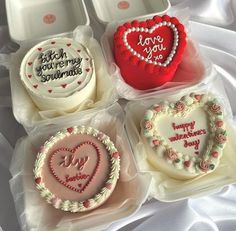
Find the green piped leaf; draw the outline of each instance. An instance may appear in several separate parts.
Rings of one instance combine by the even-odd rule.
[[[216,144],[218,148],[219,146],[222,150],[223,146],[222,144],[221,144]]]
[[[218,101],[215,97],[211,102],[215,104],[219,102]]]
[[[178,163],[180,162],[180,159],[176,159],[175,162]]]
[[[214,164],[210,164],[209,166],[210,170],[214,170],[215,166]]]

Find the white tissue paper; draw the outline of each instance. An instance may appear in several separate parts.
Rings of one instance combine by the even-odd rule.
[[[21,224],[22,230],[41,230],[39,231],[54,230],[58,231],[65,230],[71,231],[84,230],[100,230],[106,227],[114,221],[129,216],[139,209],[141,205],[145,200],[148,195],[151,177],[148,173],[139,173],[136,168],[133,157],[124,128],[124,115],[120,106],[117,103],[107,108],[88,113],[85,115],[74,115],[69,118],[63,119],[56,124],[49,124],[38,127],[31,131],[28,137],[23,138],[19,140],[16,146],[10,169],[13,177],[10,181],[11,190],[14,198],[17,214]],[[120,177],[113,193],[106,203],[96,209],[86,213],[76,213],[74,214],[61,211],[54,208],[50,205],[40,196],[39,192],[35,187],[33,171],[33,167],[37,152],[42,144],[52,135],[63,128],[77,125],[82,125],[94,127],[108,135],[114,143],[121,155],[121,168]]]
[[[195,86],[170,93],[156,95],[156,96],[150,99],[142,100],[128,103],[125,109],[126,113],[126,120],[125,124],[129,140],[137,162],[138,168],[141,172],[147,172],[153,175],[153,179],[150,191],[150,196],[162,201],[166,201],[168,202],[205,195],[218,191],[224,186],[232,183],[236,181],[235,171],[236,165],[236,160],[234,156],[236,151],[236,145],[234,141],[234,138],[236,134],[236,127],[234,123],[229,101],[223,87],[223,84],[221,78],[215,70],[215,77],[210,84]],[[212,172],[200,177],[196,177],[189,180],[177,180],[170,177],[164,173],[151,166],[147,160],[145,148],[144,144],[140,135],[141,129],[140,123],[144,116],[145,111],[154,104],[164,100],[175,101],[185,95],[192,93],[192,92],[208,94],[208,93],[217,97],[220,101],[221,105],[224,105],[224,114],[226,119],[227,143],[223,151],[223,155],[217,168]]]
[[[1,208],[5,208],[0,210],[0,230],[12,230],[18,230],[19,228],[17,221],[14,203],[12,197],[10,190],[9,183],[10,177],[11,179],[11,175],[9,171],[9,167],[11,160],[11,159],[13,152],[13,148],[2,134],[1,132],[0,135],[0,177],[1,185],[0,196]]]

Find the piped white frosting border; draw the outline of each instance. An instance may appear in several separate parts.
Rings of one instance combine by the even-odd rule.
[[[141,27],[133,27],[129,29],[124,33],[123,37],[123,41],[127,49],[135,56],[148,63],[165,67],[170,64],[176,52],[179,42],[179,35],[178,31],[176,27],[173,23],[164,21],[157,24],[150,29]],[[129,44],[127,38],[128,34],[132,33],[133,32],[143,32],[150,33],[150,34],[157,29],[162,26],[166,26],[172,29],[174,34],[174,40],[173,44],[172,49],[169,55],[164,63],[162,63],[150,60],[146,58],[134,50]]]
[[[41,148],[41,151],[37,155],[33,170],[35,178],[35,181],[42,178],[42,168],[45,163],[45,159],[51,147],[52,147],[59,141],[73,134],[85,134],[90,135],[98,139],[105,147],[110,155],[110,162],[111,164],[109,176],[102,189],[94,197],[84,201],[78,201],[62,200],[52,193],[49,189],[45,187],[45,184],[41,181],[35,184],[38,190],[39,190],[42,197],[45,198],[48,203],[53,205],[55,208],[60,209],[64,211],[77,212],[89,211],[101,205],[112,193],[119,178],[120,164],[120,157],[116,148],[114,144],[107,135],[91,127],[79,126],[75,126],[70,128],[72,132],[70,132],[66,129],[60,131],[53,136],[47,141],[44,144]],[[111,186],[108,188],[105,186],[107,185]]]

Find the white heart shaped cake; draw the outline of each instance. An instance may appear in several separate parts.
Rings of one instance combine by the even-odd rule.
[[[88,49],[81,44],[69,38],[54,38],[42,42],[30,49],[22,61],[20,73],[22,82],[27,91],[36,105],[41,110],[55,110],[72,111],[86,99],[91,99],[93,100],[96,93],[96,79],[93,59]]]
[[[218,165],[227,139],[222,108],[217,99],[207,95],[197,94],[192,93],[192,94],[182,97],[178,102],[163,102],[153,105],[150,109],[146,111],[144,119],[142,123],[142,134],[146,148],[148,161],[155,167],[170,176],[177,179],[186,179],[191,178],[214,171]]]
[[[113,143],[107,135],[91,127],[78,126],[65,129],[53,136],[41,147],[36,159],[34,169],[35,183],[40,192],[41,196],[45,198],[47,202],[51,204],[56,208],[64,211],[77,212],[82,212],[94,209],[103,204],[111,195],[115,187],[119,177],[120,165],[120,156]]]

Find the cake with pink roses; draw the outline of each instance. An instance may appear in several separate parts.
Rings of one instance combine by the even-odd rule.
[[[223,112],[223,108],[219,101],[213,96],[205,94],[192,94],[183,97],[179,100],[175,102],[170,102],[166,101],[155,104],[146,111],[142,124],[142,135],[147,153],[147,160],[157,169],[176,179],[189,179],[209,173],[215,170],[220,162],[227,139],[227,135],[225,127]]]

